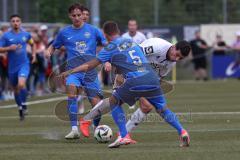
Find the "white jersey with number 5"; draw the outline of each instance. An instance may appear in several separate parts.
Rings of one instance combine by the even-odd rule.
[[[141,43],[140,45],[143,49],[144,53],[148,60],[151,64],[153,68],[158,74],[161,77],[163,77],[167,75],[172,69],[176,62],[174,62],[167,60],[167,53],[171,46],[173,46],[172,44],[165,40],[160,38],[150,38]]]

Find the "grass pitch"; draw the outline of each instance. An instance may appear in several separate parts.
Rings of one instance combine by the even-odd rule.
[[[143,160],[169,159],[170,160],[182,159],[187,160],[213,160],[240,159],[240,81],[234,80],[226,81],[210,81],[205,83],[199,82],[190,83],[182,82],[176,84],[174,91],[166,95],[169,106],[173,111],[179,113],[179,117],[185,128],[188,129],[191,137],[191,144],[189,148],[180,148],[178,138],[176,131],[167,124],[152,111],[145,122],[137,127],[132,134],[133,139],[138,141],[137,145],[124,146],[118,149],[108,149],[106,144],[98,144],[93,137],[87,139],[82,137],[78,140],[67,141],[63,137],[70,131],[69,123],[58,119],[54,113],[54,108],[58,101],[29,105],[29,114],[24,122],[19,122],[16,108],[0,109],[0,160],[38,160],[42,159],[61,160],[85,159],[98,160],[128,160],[132,159]],[[117,129],[109,115],[105,115],[100,123],[109,125],[116,134]],[[63,95],[54,95],[41,98],[39,99],[44,99],[61,96]],[[0,106],[4,106],[10,104],[14,102],[3,102]],[[125,105],[125,112],[130,112]],[[40,98],[35,98],[30,100],[35,100]],[[89,102],[85,104],[89,107]]]

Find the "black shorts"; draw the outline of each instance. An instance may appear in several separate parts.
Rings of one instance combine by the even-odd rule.
[[[201,57],[203,58],[198,58],[193,60],[194,68],[196,70],[202,68],[202,69],[206,69],[207,67],[207,61],[205,57]]]

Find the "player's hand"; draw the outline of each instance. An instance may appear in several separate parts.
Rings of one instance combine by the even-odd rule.
[[[106,72],[110,72],[112,68],[112,67],[111,63],[107,62],[104,64],[104,67]]]
[[[13,44],[9,46],[8,49],[10,51],[14,51],[21,47],[21,45],[20,45]]]
[[[44,52],[44,56],[48,59],[50,59],[51,55],[52,54],[54,50],[52,46],[51,46]]]
[[[63,72],[61,74],[57,76],[58,78],[63,79],[70,75],[71,74],[71,70]]]
[[[31,62],[32,64],[36,62],[37,61],[36,56],[36,54],[33,54],[32,57],[32,61]]]

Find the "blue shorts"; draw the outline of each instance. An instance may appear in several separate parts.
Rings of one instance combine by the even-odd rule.
[[[162,110],[166,105],[166,100],[164,95],[160,95],[160,96],[152,98],[147,98],[148,101],[154,106],[156,110]]]
[[[84,79],[84,75],[81,73],[74,73],[76,74],[72,74],[67,77],[66,81],[66,85],[73,85],[77,87],[82,87],[87,95],[89,100],[90,99],[93,98],[97,96],[101,99],[103,98],[103,95],[100,83],[97,77],[96,76],[95,80],[90,80],[92,81]]]
[[[126,79],[126,81],[118,88],[113,92],[113,96],[119,100],[120,100],[125,103],[126,103],[131,106],[134,105],[137,100],[141,97],[149,98],[153,98],[163,95],[160,86],[159,79],[154,74],[148,73],[150,74],[147,74],[137,78]]]
[[[10,84],[11,82],[11,85],[15,87],[16,85],[17,87],[18,82],[18,78],[21,77],[25,77],[27,79],[29,75],[30,71],[30,67],[28,62],[27,64],[22,65],[17,71],[12,73],[8,73]]]

